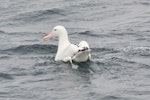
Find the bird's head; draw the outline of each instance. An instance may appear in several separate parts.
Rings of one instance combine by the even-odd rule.
[[[43,40],[46,41],[54,37],[54,36],[59,37],[64,35],[68,33],[67,32],[64,26],[55,26],[50,33],[51,34],[47,34],[49,35],[43,37]]]

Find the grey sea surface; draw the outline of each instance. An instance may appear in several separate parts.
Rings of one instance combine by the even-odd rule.
[[[5,0],[1,0],[0,3],[0,100],[150,100],[150,0],[77,0]],[[74,70],[68,63],[58,62],[54,62],[55,55],[57,51],[57,47],[58,39],[56,38],[46,42],[42,42],[42,37],[48,34],[55,25],[62,25],[66,27],[69,34],[69,38],[72,43],[79,43],[82,39],[88,42],[91,48],[92,61],[75,65],[79,68]],[[92,69],[93,73],[90,73]]]

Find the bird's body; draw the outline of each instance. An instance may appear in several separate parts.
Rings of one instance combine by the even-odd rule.
[[[58,36],[59,40],[58,45],[57,53],[55,57],[55,61],[60,61],[69,62],[67,61],[73,62],[71,61],[80,62],[85,62],[90,59],[91,59],[90,50],[88,43],[85,41],[81,41],[78,45],[72,44],[69,42],[67,30],[62,26],[58,26],[54,27],[54,28],[51,33],[43,38],[44,41],[46,41],[51,38],[55,35]]]

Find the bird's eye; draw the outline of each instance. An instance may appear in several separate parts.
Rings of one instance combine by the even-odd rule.
[[[54,31],[57,31],[57,29],[54,29]]]

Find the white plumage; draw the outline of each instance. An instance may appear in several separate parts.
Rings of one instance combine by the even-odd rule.
[[[72,44],[69,42],[67,30],[66,31],[65,27],[61,26],[57,26],[53,28],[52,32],[48,35],[44,37],[43,38],[44,41],[46,41],[50,39],[54,36],[57,36],[59,39],[57,53],[55,57],[55,61],[62,61],[66,62],[70,61],[72,64],[72,61],[79,62],[85,62],[91,59],[90,49],[88,43],[85,41],[81,41],[78,45]]]

